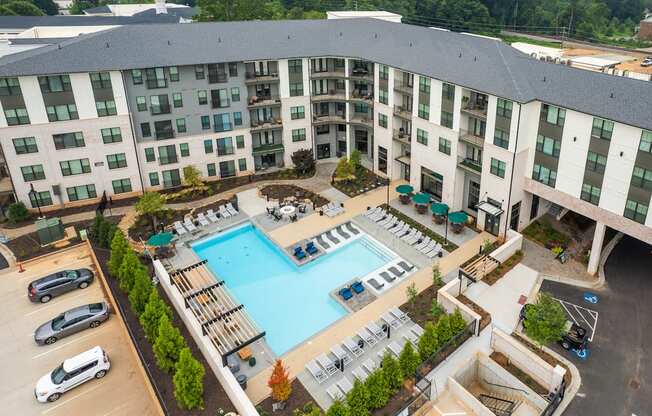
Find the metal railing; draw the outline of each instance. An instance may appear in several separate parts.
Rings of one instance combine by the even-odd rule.
[[[419,381],[425,378],[427,374],[428,374],[440,364],[450,355],[456,351],[458,347],[462,345],[467,339],[471,338],[474,333],[476,322],[472,321],[461,331],[455,335],[447,342],[441,346],[417,368],[416,375],[416,380]]]

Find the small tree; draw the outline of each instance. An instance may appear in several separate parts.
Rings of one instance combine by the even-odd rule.
[[[443,315],[437,322],[436,326],[435,324],[437,334],[438,342],[439,346],[440,346],[450,341],[453,335],[453,332],[451,328],[449,315]]]
[[[444,286],[444,281],[443,283],[442,275],[440,269],[439,264],[435,264],[432,268],[433,276],[433,285],[436,287],[440,287]]]
[[[467,325],[467,324],[462,315],[458,307],[455,311],[450,317],[450,326],[453,333],[455,335],[461,332]]]
[[[351,166],[351,168],[354,174],[357,173],[361,166],[361,153],[358,149],[354,149],[351,153],[350,155],[349,162]]]
[[[436,321],[444,314],[444,310],[443,309],[438,302],[436,298],[434,298],[433,297],[431,306],[430,313],[434,321]]]
[[[146,304],[143,313],[140,315],[139,320],[147,338],[152,342],[154,342],[158,333],[158,329],[161,316],[166,315],[168,319],[171,319],[172,314],[170,309],[160,297],[156,288],[152,287]]]
[[[103,219],[100,221],[98,233],[94,241],[102,248],[106,248],[107,241],[111,225],[104,217],[100,217]]]
[[[404,377],[414,378],[416,374],[416,371],[420,363],[419,355],[417,353],[410,342],[406,342],[401,353],[399,357],[399,363]]]
[[[135,205],[136,212],[140,215],[144,216],[149,219],[152,227],[152,230],[156,231],[156,214],[165,208],[165,200],[163,196],[157,192],[146,192],[140,197],[138,201]]]
[[[90,232],[90,236],[92,240],[93,241],[97,243],[98,241],[100,227],[104,220],[104,217],[100,214],[99,213],[94,217],[93,224],[91,225]]]
[[[369,375],[365,383],[369,393],[370,398],[368,402],[370,409],[379,409],[385,406],[389,400],[390,392],[388,383],[381,369],[378,369]]]
[[[7,217],[10,223],[15,224],[29,219],[31,215],[24,203],[20,201],[9,205],[7,212]]]
[[[389,353],[385,353],[382,359],[381,368],[388,385],[390,392],[393,393],[397,391],[401,386],[403,382],[404,378],[399,362]]]
[[[350,412],[348,407],[343,401],[337,400],[333,402],[331,406],[326,413],[327,416],[350,416]]]
[[[175,399],[181,408],[186,410],[199,409],[203,409],[204,405],[203,398],[203,394],[204,388],[203,383],[203,379],[205,372],[203,365],[193,357],[188,347],[184,347],[179,354],[179,359],[175,367],[175,373],[173,378]]]
[[[419,338],[418,345],[418,350],[422,361],[424,361],[432,355],[437,349],[439,344],[438,335],[435,326],[432,322],[427,322],[425,326],[423,335]]]
[[[406,295],[411,306],[414,307],[418,293],[418,291],[414,282],[412,282],[406,289]]]
[[[148,273],[145,269],[137,269],[134,278],[134,284],[128,296],[132,309],[138,317],[142,314],[148,301],[153,285],[150,277]]]
[[[128,244],[121,230],[117,230],[114,234],[113,238],[111,242],[111,250],[110,259],[108,265],[109,272],[112,276],[116,276],[122,262],[124,256],[128,248]]]
[[[278,402],[285,402],[289,397],[292,391],[288,373],[281,360],[277,359],[274,366],[273,371],[268,381],[268,385],[271,389],[271,397]]]
[[[535,304],[526,310],[524,326],[526,335],[535,341],[541,346],[549,344],[560,340],[564,333],[567,319],[560,303],[545,292],[541,292],[538,296]]]
[[[143,268],[136,254],[132,249],[128,248],[124,255],[117,275],[120,283],[120,288],[124,291],[128,293],[132,288],[134,284],[134,279],[138,269]]]
[[[365,384],[356,379],[353,386],[352,390],[348,393],[347,398],[347,403],[349,407],[349,414],[352,416],[369,416],[369,405],[370,395],[368,390]]]
[[[164,371],[169,372],[175,369],[175,366],[179,358],[179,352],[186,346],[183,338],[178,328],[174,327],[167,316],[163,314],[160,318],[157,338],[153,345],[153,349],[156,360],[157,366]]]
[[[315,168],[315,162],[312,150],[310,149],[301,149],[294,152],[291,156],[292,161],[294,165],[294,169],[301,175],[304,175],[313,172]]]
[[[355,179],[355,175],[351,165],[346,157],[342,157],[339,161],[336,167],[335,172],[335,181],[349,181]]]
[[[488,239],[484,239],[482,243],[482,253],[486,254],[490,251],[493,246],[493,242]]]

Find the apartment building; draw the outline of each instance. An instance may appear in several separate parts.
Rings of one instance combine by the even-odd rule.
[[[475,217],[478,227],[500,236],[510,228],[519,230],[552,207],[572,210],[598,222],[590,268],[597,266],[604,230],[608,226],[647,242],[652,241],[652,116],[651,84],[537,61],[496,40],[370,19],[346,19],[317,21],[249,22],[123,27],[0,58],[0,119],[1,143],[16,199],[45,209],[96,201],[103,193],[115,199],[145,190],[175,187],[183,182],[183,167],[194,164],[208,181],[291,166],[291,154],[298,149],[311,148],[317,161],[331,161],[359,149],[365,165],[381,175],[409,180],[415,188]]]

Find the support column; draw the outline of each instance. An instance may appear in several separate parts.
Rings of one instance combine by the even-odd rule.
[[[597,271],[599,266],[601,254],[605,233],[606,228],[605,224],[600,222],[596,222],[596,227],[593,240],[587,271],[589,274],[594,275]]]

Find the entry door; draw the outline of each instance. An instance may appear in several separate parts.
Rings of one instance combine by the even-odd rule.
[[[331,144],[328,143],[324,144],[318,144],[317,147],[317,158],[319,159],[323,159],[330,158],[330,145]]]
[[[486,214],[485,215],[485,225],[484,230],[492,234],[497,236],[499,232],[500,218],[500,216],[497,217],[492,215]]]
[[[537,215],[538,213],[539,203],[539,199],[538,195],[533,195],[532,198],[532,202],[530,216],[530,220],[534,219]]]
[[[477,212],[477,206],[479,202],[480,190],[480,184],[475,182],[471,180],[469,183],[468,200],[467,204],[467,208]]]

